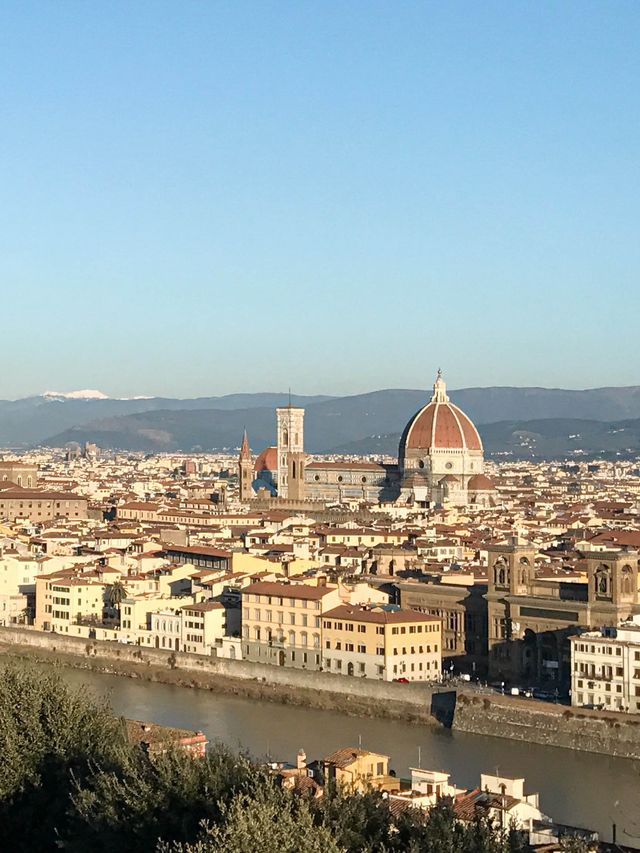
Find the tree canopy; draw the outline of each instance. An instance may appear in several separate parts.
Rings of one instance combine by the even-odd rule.
[[[153,755],[129,743],[124,722],[84,691],[69,689],[56,671],[14,664],[0,668],[0,824],[2,828],[1,849],[34,853],[64,850],[73,853],[154,853],[299,853],[473,853],[517,853],[526,849],[519,834],[501,831],[482,818],[466,824],[457,820],[450,802],[443,801],[426,815],[413,808],[395,816],[381,793],[347,794],[328,785],[320,799],[283,789],[265,768],[244,755],[217,743],[201,759],[175,747]]]

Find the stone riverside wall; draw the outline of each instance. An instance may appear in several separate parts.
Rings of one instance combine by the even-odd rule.
[[[331,708],[368,716],[380,716],[434,723],[442,717],[442,698],[432,717],[432,697],[439,695],[423,684],[403,684],[317,672],[148,648],[111,642],[90,640],[18,627],[0,627],[0,645],[10,652],[48,659],[55,658],[60,663],[151,680],[207,688],[316,707]],[[250,687],[251,683],[263,686],[260,691]],[[313,694],[325,697],[320,701],[314,701]]]
[[[9,653],[91,670],[188,687],[195,687],[283,703],[336,711],[367,717],[381,717],[451,727],[455,730],[485,736],[496,736],[545,745],[640,759],[640,716],[591,711],[499,695],[483,695],[465,690],[434,691],[425,685],[387,682],[238,661],[66,636],[16,627],[0,627],[0,647]]]
[[[617,713],[598,712],[529,700],[498,696],[487,696],[461,692],[457,694],[453,719],[453,729],[473,734],[495,736],[550,746],[567,748],[635,759],[640,759],[640,716]]]

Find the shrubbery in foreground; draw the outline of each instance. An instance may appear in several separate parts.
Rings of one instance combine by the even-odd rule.
[[[320,800],[311,800],[283,790],[269,774],[247,756],[218,745],[200,760],[176,748],[154,758],[128,743],[124,723],[113,716],[108,708],[83,692],[69,689],[56,673],[12,665],[0,669],[0,820],[2,849],[32,853],[63,850],[78,853],[255,853],[451,853],[513,853],[525,849],[515,833],[502,833],[483,819],[464,825],[455,820],[451,805],[442,803],[425,816],[413,809],[394,820],[385,799],[378,793],[347,795],[328,789]]]

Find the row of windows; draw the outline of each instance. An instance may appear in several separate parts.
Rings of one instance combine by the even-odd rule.
[[[294,607],[319,610],[321,607],[321,601],[312,601],[305,599],[292,599],[284,597],[274,596],[267,596],[260,594],[255,594],[245,593],[243,597],[246,601],[261,604],[265,604],[277,606]]]
[[[285,614],[281,611],[277,611],[274,620],[273,615],[273,611],[255,608],[253,612],[253,621],[263,621],[269,623],[275,622],[277,624],[281,625],[285,624]],[[289,620],[287,624],[294,625],[299,624],[303,627],[308,627],[308,622],[309,618],[306,614],[302,614],[297,618],[295,613],[289,613]],[[251,617],[249,608],[243,608],[243,618],[248,621]],[[318,615],[313,618],[313,627],[320,627],[321,621]]]
[[[316,667],[320,665],[320,654],[310,655],[306,652],[301,653],[300,658],[297,658],[295,650],[291,650],[289,654],[291,662],[296,662],[296,660],[300,660],[304,666],[309,663],[315,663]],[[270,658],[269,650],[266,650],[263,656],[263,649],[259,647],[257,650],[257,657],[261,658],[262,657]],[[250,659],[251,653],[251,647],[248,645],[245,646],[245,654],[248,659]]]
[[[367,649],[366,645],[362,644],[357,644],[357,652],[361,654],[367,654]],[[344,643],[344,650],[348,652],[354,652],[354,643]],[[334,646],[335,650],[342,650],[342,642],[338,640],[339,641],[335,641]],[[325,648],[329,650],[332,648],[330,640],[325,640]]]
[[[605,654],[612,655],[614,646],[611,644],[602,645],[604,646],[582,643],[576,643],[575,646],[576,650],[584,653],[595,654]],[[622,648],[619,646],[615,646],[615,653],[618,657],[622,655]],[[636,652],[635,660],[640,660],[640,652]]]
[[[324,627],[330,629],[332,628],[336,630],[344,630],[350,632],[354,632],[354,624],[349,622],[344,623],[341,621],[332,622],[331,620],[324,620]],[[358,632],[362,633],[366,633],[366,625],[362,624],[358,624],[357,627]],[[384,626],[376,626],[376,634],[380,635],[384,635]]]
[[[581,675],[587,678],[594,678],[609,679],[613,678],[614,668],[611,666],[604,666],[596,668],[595,664],[589,664],[580,662],[576,666],[576,674]],[[624,678],[624,667],[615,667],[615,678]],[[634,668],[632,679],[640,681],[640,668]]]
[[[155,630],[160,631],[166,633],[180,633],[180,624],[178,621],[166,620],[159,620],[155,622]]]
[[[426,632],[434,632],[438,630],[438,626],[431,624],[424,625],[421,624],[409,626],[408,632],[405,626],[395,627],[391,628],[394,635],[407,633],[412,634]]]
[[[279,643],[285,643],[285,636],[284,632],[278,632],[275,636],[271,629],[262,629],[258,626],[253,627],[253,639],[257,642],[273,642],[274,640]],[[286,637],[288,645],[306,647],[309,643],[309,638],[307,632],[301,632],[297,634],[293,631],[289,631]],[[312,643],[314,648],[320,648],[320,636],[317,634],[312,634]],[[243,626],[242,632],[244,639],[249,639],[251,633],[248,626]]]
[[[333,660],[329,658],[325,658],[324,664],[326,670],[334,670],[337,672],[342,672],[343,668],[343,661],[340,659]],[[378,677],[382,677],[384,674],[384,665],[376,665],[376,673]],[[346,668],[349,674],[355,674],[355,667],[350,661]],[[357,672],[361,675],[365,674],[365,663],[359,663]]]
[[[71,615],[67,612],[63,611],[53,610],[52,615],[54,619],[69,620]]]

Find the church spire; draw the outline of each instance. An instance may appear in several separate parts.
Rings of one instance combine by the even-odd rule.
[[[445,403],[449,402],[449,398],[446,392],[446,384],[442,376],[442,371],[440,367],[437,373],[437,377],[433,387],[433,394],[431,402],[441,403]]]
[[[251,458],[250,450],[248,441],[248,437],[246,429],[244,431],[242,443],[239,456],[240,460],[245,460]]]

